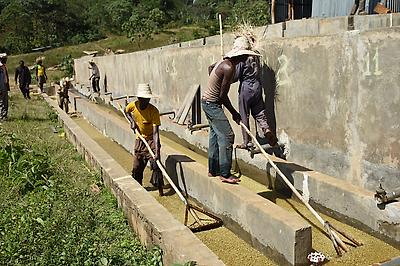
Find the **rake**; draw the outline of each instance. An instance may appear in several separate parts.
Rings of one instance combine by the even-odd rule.
[[[156,159],[156,163],[159,168],[164,176],[185,206],[184,225],[188,227],[192,232],[198,232],[213,229],[222,226],[223,222],[220,218],[198,206],[191,204],[188,200],[182,193],[172,180],[165,169],[163,165],[156,157],[150,146],[144,137],[136,130],[132,129],[135,134],[146,146],[151,156]],[[121,105],[117,103],[119,109],[124,116],[126,120],[130,123],[128,118]],[[189,213],[195,221],[188,226],[189,219]],[[203,217],[201,217],[196,213],[201,213]]]
[[[356,240],[352,236],[340,229],[336,226],[334,226],[327,221],[324,221],[320,215],[316,212],[297,190],[288,179],[281,171],[272,160],[270,156],[262,147],[256,138],[244,124],[240,121],[240,126],[248,133],[254,142],[256,146],[260,149],[261,152],[271,165],[281,177],[286,184],[299,199],[317,219],[322,225],[325,229],[332,242],[336,252],[340,257],[342,254],[342,250],[347,253],[349,250],[345,243],[340,238],[337,232],[343,236],[356,246],[360,246],[364,244]]]

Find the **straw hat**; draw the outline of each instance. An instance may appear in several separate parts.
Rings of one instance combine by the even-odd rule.
[[[244,55],[248,55],[261,56],[261,54],[251,50],[251,46],[247,38],[243,36],[239,36],[241,37],[236,38],[234,42],[234,44],[232,50],[231,50],[225,54],[224,58],[230,58],[239,56]]]
[[[150,86],[148,83],[141,83],[143,84],[138,84],[137,88],[137,92],[135,96],[137,97],[144,98],[157,98],[159,97],[153,94],[152,93]]]

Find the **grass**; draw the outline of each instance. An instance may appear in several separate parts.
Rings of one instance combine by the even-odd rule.
[[[10,100],[9,121],[3,122],[0,129],[0,265],[161,265],[161,252],[157,249],[147,251],[133,235],[111,192],[105,188],[98,173],[89,167],[69,142],[64,139],[62,130],[57,123],[56,115],[43,100],[35,97],[30,101],[25,101],[20,94],[12,94]],[[54,128],[58,128],[58,133],[53,132]]]
[[[203,28],[193,26],[191,27],[184,27],[177,29],[170,29],[157,34],[153,34],[151,39],[145,39],[138,41],[133,41],[129,38],[124,36],[109,36],[108,38],[97,41],[77,45],[60,47],[41,52],[35,52],[26,54],[14,55],[9,56],[7,64],[11,78],[14,74],[15,68],[17,67],[20,60],[24,60],[26,65],[33,66],[37,57],[45,57],[44,61],[44,65],[49,68],[60,64],[64,56],[70,55],[74,58],[78,58],[85,55],[82,51],[98,51],[99,55],[103,55],[106,48],[110,48],[114,51],[118,49],[125,50],[125,53],[148,49],[183,41],[187,41],[207,35],[207,30]],[[56,69],[52,70],[50,68],[47,72],[50,81],[55,81],[60,79],[64,75],[61,71]]]

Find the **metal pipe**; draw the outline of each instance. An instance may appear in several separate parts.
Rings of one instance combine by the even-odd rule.
[[[385,204],[399,197],[400,197],[400,187],[397,188],[392,191],[388,192],[384,189],[383,189],[381,184],[380,184],[376,191],[376,194],[374,195],[375,201],[376,199],[377,204]]]
[[[126,96],[112,97],[112,100],[117,100],[130,98],[137,97],[133,95],[124,95]]]
[[[209,124],[198,124],[194,125],[188,124],[188,128],[191,132],[203,129],[204,128],[205,128],[209,127]]]
[[[173,119],[175,118],[175,111],[167,111],[169,112],[164,112],[160,113],[160,116],[168,115],[172,114],[173,116],[168,118]]]

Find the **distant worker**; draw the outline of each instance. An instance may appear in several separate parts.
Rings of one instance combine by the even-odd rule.
[[[232,50],[225,55],[224,60],[219,62],[214,66],[210,66],[209,71],[209,77],[208,86],[202,96],[202,108],[206,115],[210,127],[209,136],[208,159],[208,176],[220,176],[221,181],[235,184],[241,180],[231,174],[232,157],[234,138],[234,133],[226,116],[222,107],[225,106],[232,115],[232,119],[238,124],[240,124],[241,116],[232,105],[228,95],[229,89],[235,73],[235,66],[247,58],[247,55],[258,55],[250,50],[243,49],[235,46]]]
[[[114,55],[114,53],[110,47],[108,47],[105,52],[105,55]]]
[[[16,86],[19,82],[19,87],[25,99],[31,99],[29,94],[29,86],[31,83],[31,73],[28,67],[24,65],[24,61],[22,59],[19,63],[19,67],[16,68],[15,73],[15,82]]]
[[[47,79],[46,69],[43,63],[42,59],[38,59],[37,62],[37,64],[35,68],[36,69],[35,71],[36,79],[38,83],[40,90],[41,93],[44,93],[44,83],[46,83]]]
[[[0,56],[0,121],[2,121],[7,120],[8,110],[8,91],[10,90],[9,79],[8,73],[6,65],[7,59],[7,54],[5,53],[1,53]]]
[[[137,96],[138,100],[130,103],[126,106],[125,111],[126,114],[131,123],[131,128],[137,131],[137,134],[141,134],[150,146],[156,157],[156,159],[160,159],[160,148],[161,148],[159,136],[159,127],[161,124],[159,110],[150,103],[150,99],[157,97],[152,94],[149,84],[138,84],[136,97]],[[135,142],[134,148],[133,163],[132,176],[141,186],[143,183],[143,174],[148,161],[150,160],[153,173],[151,180],[152,184],[159,189],[160,196],[163,196],[163,178],[161,173],[143,141],[137,136]]]
[[[89,69],[91,69],[91,75],[89,78],[89,79],[91,82],[91,84],[93,92],[101,94],[100,93],[100,88],[99,84],[100,78],[100,72],[97,66],[93,60],[90,60],[89,63],[90,64]]]
[[[236,71],[234,81],[240,80],[239,91],[239,109],[242,121],[245,126],[250,129],[249,118],[251,111],[251,114],[259,126],[262,130],[267,141],[270,146],[275,146],[278,140],[275,135],[270,129],[269,125],[268,125],[263,97],[261,79],[261,73],[260,54],[256,53],[256,55],[248,55],[245,60],[236,65]],[[242,48],[243,49],[251,50],[250,42],[247,37],[241,36],[237,38],[236,37],[234,45]],[[242,127],[243,144],[239,145],[238,148],[248,149],[254,147],[247,132]]]
[[[354,3],[354,4],[351,10],[350,15],[354,15],[357,14],[357,10],[359,15],[365,15],[368,13],[365,10],[365,0],[355,0]]]
[[[59,107],[65,111],[67,114],[69,110],[69,90],[70,90],[72,86],[71,81],[74,79],[67,77],[60,79],[60,88],[58,92],[58,99]]]

